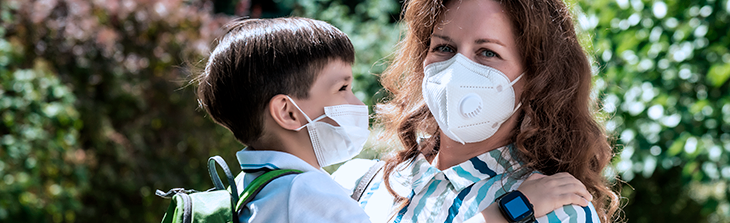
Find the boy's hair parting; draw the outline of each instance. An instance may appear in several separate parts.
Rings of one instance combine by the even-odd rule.
[[[195,80],[198,86],[197,95],[200,104],[208,113],[214,121],[230,130],[238,141],[246,145],[256,142],[263,134],[264,111],[272,97],[282,94],[302,99],[308,98],[308,92],[318,75],[330,61],[339,60],[350,64],[354,63],[354,49],[347,35],[335,27],[325,22],[306,18],[292,17],[290,18],[258,19],[241,19],[235,20],[226,25],[226,32],[208,59],[205,69]]]

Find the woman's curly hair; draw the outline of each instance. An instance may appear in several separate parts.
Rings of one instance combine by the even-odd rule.
[[[602,174],[603,169],[610,163],[613,152],[603,128],[596,119],[596,104],[590,99],[592,78],[590,62],[583,48],[579,43],[569,9],[561,0],[497,0],[506,11],[512,23],[517,45],[525,70],[523,92],[519,100],[522,104],[522,112],[518,113],[518,122],[511,134],[511,140],[516,148],[517,158],[525,164],[521,167],[551,175],[560,172],[568,172],[581,181],[594,197],[593,203],[602,222],[610,222],[618,209],[618,197]],[[379,105],[378,119],[385,127],[386,135],[397,135],[404,149],[387,160],[384,177],[387,188],[404,206],[407,199],[396,194],[390,186],[389,177],[398,165],[414,161],[420,152],[428,157],[435,155],[438,149],[438,126],[421,96],[421,84],[424,76],[423,64],[430,42],[431,33],[444,12],[447,0],[410,0],[405,3],[403,17],[407,30],[405,37],[399,44],[393,63],[381,77],[382,86],[393,96],[386,103]],[[418,144],[418,135],[432,135],[428,139]]]

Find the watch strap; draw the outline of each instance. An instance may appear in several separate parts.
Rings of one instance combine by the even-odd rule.
[[[507,216],[511,216],[507,212],[502,206],[500,201],[506,196],[511,193],[517,192],[522,193],[516,190],[515,191],[511,191],[503,194],[495,200],[495,202],[500,212],[507,221],[511,223],[531,223],[536,222],[534,215],[534,206],[530,203],[528,202],[527,204],[533,212],[533,214],[530,215],[518,221],[511,221],[511,219]]]

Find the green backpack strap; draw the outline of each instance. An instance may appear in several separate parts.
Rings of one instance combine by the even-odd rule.
[[[210,176],[215,186],[215,190],[226,190],[226,189],[221,180],[217,172],[215,165],[217,163],[221,166],[227,178],[230,187],[231,197],[231,207],[233,207],[237,204],[239,199],[239,195],[237,191],[237,187],[235,183],[235,179],[230,169],[226,163],[221,157],[216,155],[217,156],[210,157],[208,161],[208,170]]]
[[[297,174],[302,173],[302,171],[293,169],[278,169],[276,170],[272,170],[265,173],[254,179],[244,190],[241,194],[240,198],[235,206],[234,214],[243,209],[241,208],[253,199],[263,188],[267,184],[277,178],[288,175],[293,174]]]
[[[164,223],[197,223],[201,222],[210,223],[238,223],[237,213],[233,208],[238,203],[239,197],[238,190],[233,175],[225,161],[219,156],[215,156],[208,159],[208,171],[215,187],[205,191],[186,190],[181,188],[176,188],[171,190],[166,193],[159,190],[156,191],[156,195],[167,198],[172,198],[170,205],[162,221]],[[223,169],[230,187],[226,189],[221,180],[216,169],[216,163]]]

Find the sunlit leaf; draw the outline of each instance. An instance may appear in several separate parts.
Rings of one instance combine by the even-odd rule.
[[[730,63],[727,63],[723,64],[715,64],[711,66],[708,73],[707,74],[707,78],[711,85],[715,87],[719,87],[723,85],[730,77]]]

